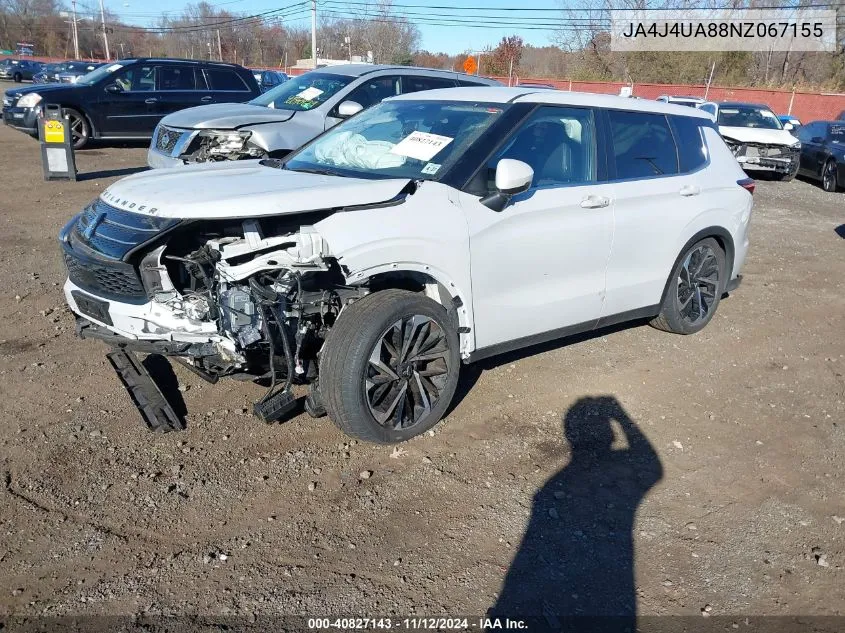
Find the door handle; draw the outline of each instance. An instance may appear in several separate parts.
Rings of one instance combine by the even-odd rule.
[[[602,196],[591,195],[584,198],[580,203],[580,207],[587,209],[603,208],[609,206],[610,202],[610,198]]]
[[[698,186],[691,185],[687,185],[682,187],[679,192],[681,196],[687,197],[694,196],[699,194],[701,190]]]
[[[201,98],[200,101],[204,102],[208,102],[212,100],[214,98],[211,96],[205,96]]]
[[[158,102],[158,99],[156,98],[147,98],[149,99],[145,99],[145,104],[154,104]]]

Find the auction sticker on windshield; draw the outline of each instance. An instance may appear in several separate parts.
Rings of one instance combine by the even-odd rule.
[[[391,153],[397,154],[422,161],[429,161],[445,147],[452,142],[453,138],[419,131],[414,131],[391,149]]]
[[[303,90],[295,96],[307,101],[311,101],[315,99],[321,95],[323,91],[315,87],[310,87]]]

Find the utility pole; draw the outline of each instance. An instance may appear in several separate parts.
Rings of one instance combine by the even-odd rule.
[[[352,58],[351,37],[348,34],[345,38],[345,42],[348,46],[349,54],[349,60],[351,63],[352,59]]]
[[[311,32],[312,48],[313,68],[316,69],[318,64],[317,49],[317,39],[316,35],[317,31],[317,14],[316,9],[317,7],[316,0],[312,0],[311,15]]]
[[[710,87],[715,69],[715,60],[711,66],[711,70],[707,81],[704,98],[706,102],[708,96]]]
[[[79,51],[79,46],[77,26],[77,21],[76,6],[77,0],[72,0],[72,32],[73,36],[74,48],[75,59],[79,59],[80,56]]]
[[[217,29],[217,37],[218,51],[219,61],[223,61],[222,53],[222,49],[221,38],[219,29]]]
[[[110,61],[110,53],[106,27],[105,21],[104,8],[104,4],[103,0],[100,0],[100,5],[101,17],[103,36],[105,48],[106,57],[106,61]]]

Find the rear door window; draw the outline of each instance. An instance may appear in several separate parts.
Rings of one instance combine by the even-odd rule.
[[[192,91],[196,89],[196,83],[194,73],[194,68],[189,66],[165,65],[158,68],[159,90],[166,91]]]
[[[211,90],[228,91],[249,91],[248,87],[239,75],[233,70],[225,68],[206,68],[204,72]]]
[[[692,117],[672,116],[669,118],[677,147],[681,173],[688,173],[699,169],[707,163],[707,150],[700,127],[703,121]]]
[[[346,99],[353,101],[361,105],[365,109],[380,102],[385,98],[399,94],[400,77],[396,76],[383,76],[377,77],[369,78],[350,92]]]
[[[454,80],[440,77],[428,77],[408,75],[402,77],[402,94],[435,89],[456,87],[456,83]]]
[[[678,155],[676,146],[665,115],[652,113],[610,110],[608,114],[610,123],[613,152],[617,179],[631,179],[678,174]]]

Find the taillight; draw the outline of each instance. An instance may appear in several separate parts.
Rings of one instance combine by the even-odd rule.
[[[753,195],[755,190],[756,184],[754,180],[750,178],[743,178],[745,179],[738,180],[737,184],[746,190]]]

